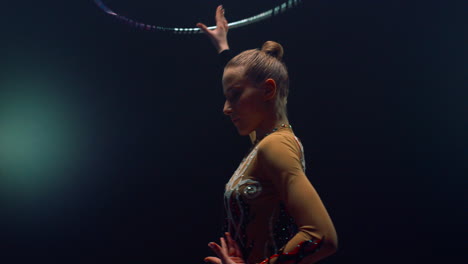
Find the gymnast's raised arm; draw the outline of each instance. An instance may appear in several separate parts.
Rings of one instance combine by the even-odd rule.
[[[209,37],[212,42],[218,53],[218,54],[225,50],[229,50],[228,40],[227,39],[228,27],[228,23],[225,17],[224,13],[225,13],[224,9],[221,5],[217,7],[216,12],[215,18],[216,22],[216,28],[212,30],[208,29],[206,25],[202,23],[197,23],[196,27],[198,27]]]

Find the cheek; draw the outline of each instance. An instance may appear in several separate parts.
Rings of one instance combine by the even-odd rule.
[[[245,101],[239,101],[236,107],[238,113],[246,116],[249,117],[255,112],[255,105],[252,101],[248,100],[243,100]]]
[[[242,108],[245,112],[249,112],[251,114],[260,113],[262,108],[262,102],[256,97],[252,96],[247,98],[246,98],[240,102],[239,103],[240,108]]]

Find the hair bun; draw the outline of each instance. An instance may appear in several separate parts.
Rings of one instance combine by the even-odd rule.
[[[272,41],[266,41],[263,45],[261,51],[262,51],[273,57],[274,57],[281,61],[283,57],[284,51],[282,45],[276,42]]]

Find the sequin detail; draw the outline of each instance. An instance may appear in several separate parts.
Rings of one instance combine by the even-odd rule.
[[[240,184],[241,186],[242,189],[243,187],[242,194],[243,196],[248,199],[254,199],[258,197],[261,193],[262,191],[262,187],[260,183],[260,182],[252,180],[248,180]]]
[[[228,228],[228,232],[230,232],[236,242],[237,241],[244,250],[244,256],[246,256],[251,246],[246,244],[247,239],[245,230],[250,218],[249,215],[250,210],[249,205],[245,202],[243,197],[239,194],[239,187],[244,183],[248,183],[250,180],[241,181],[242,177],[257,153],[259,147],[255,147],[241,163],[227,184],[225,189],[224,200],[225,208],[227,215],[226,220]],[[249,195],[255,195],[259,189],[257,185],[257,189],[254,193],[251,188]]]
[[[250,218],[250,208],[249,204],[244,201],[243,197],[239,195],[236,195],[230,199],[225,198],[225,206],[231,210],[229,211],[227,219],[226,217],[227,230],[235,240],[240,246],[244,256],[248,256],[253,246],[247,244],[246,228],[249,222]]]
[[[291,238],[295,236],[298,231],[298,228],[293,217],[290,216],[287,212],[284,204],[281,202],[279,206],[279,213],[273,225],[273,230],[271,230],[276,248],[271,252],[277,252],[279,248],[284,246]]]
[[[240,177],[241,178],[244,174],[244,173],[249,166],[251,162],[254,158],[256,155],[258,151],[258,146],[251,151],[247,157],[243,159],[243,160],[239,166],[236,170],[233,175],[229,181],[226,185],[226,192],[228,192],[232,191],[235,186],[234,186]]]

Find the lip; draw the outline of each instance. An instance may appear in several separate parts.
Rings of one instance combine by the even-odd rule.
[[[234,123],[236,123],[241,119],[239,118],[233,118],[230,120]]]

